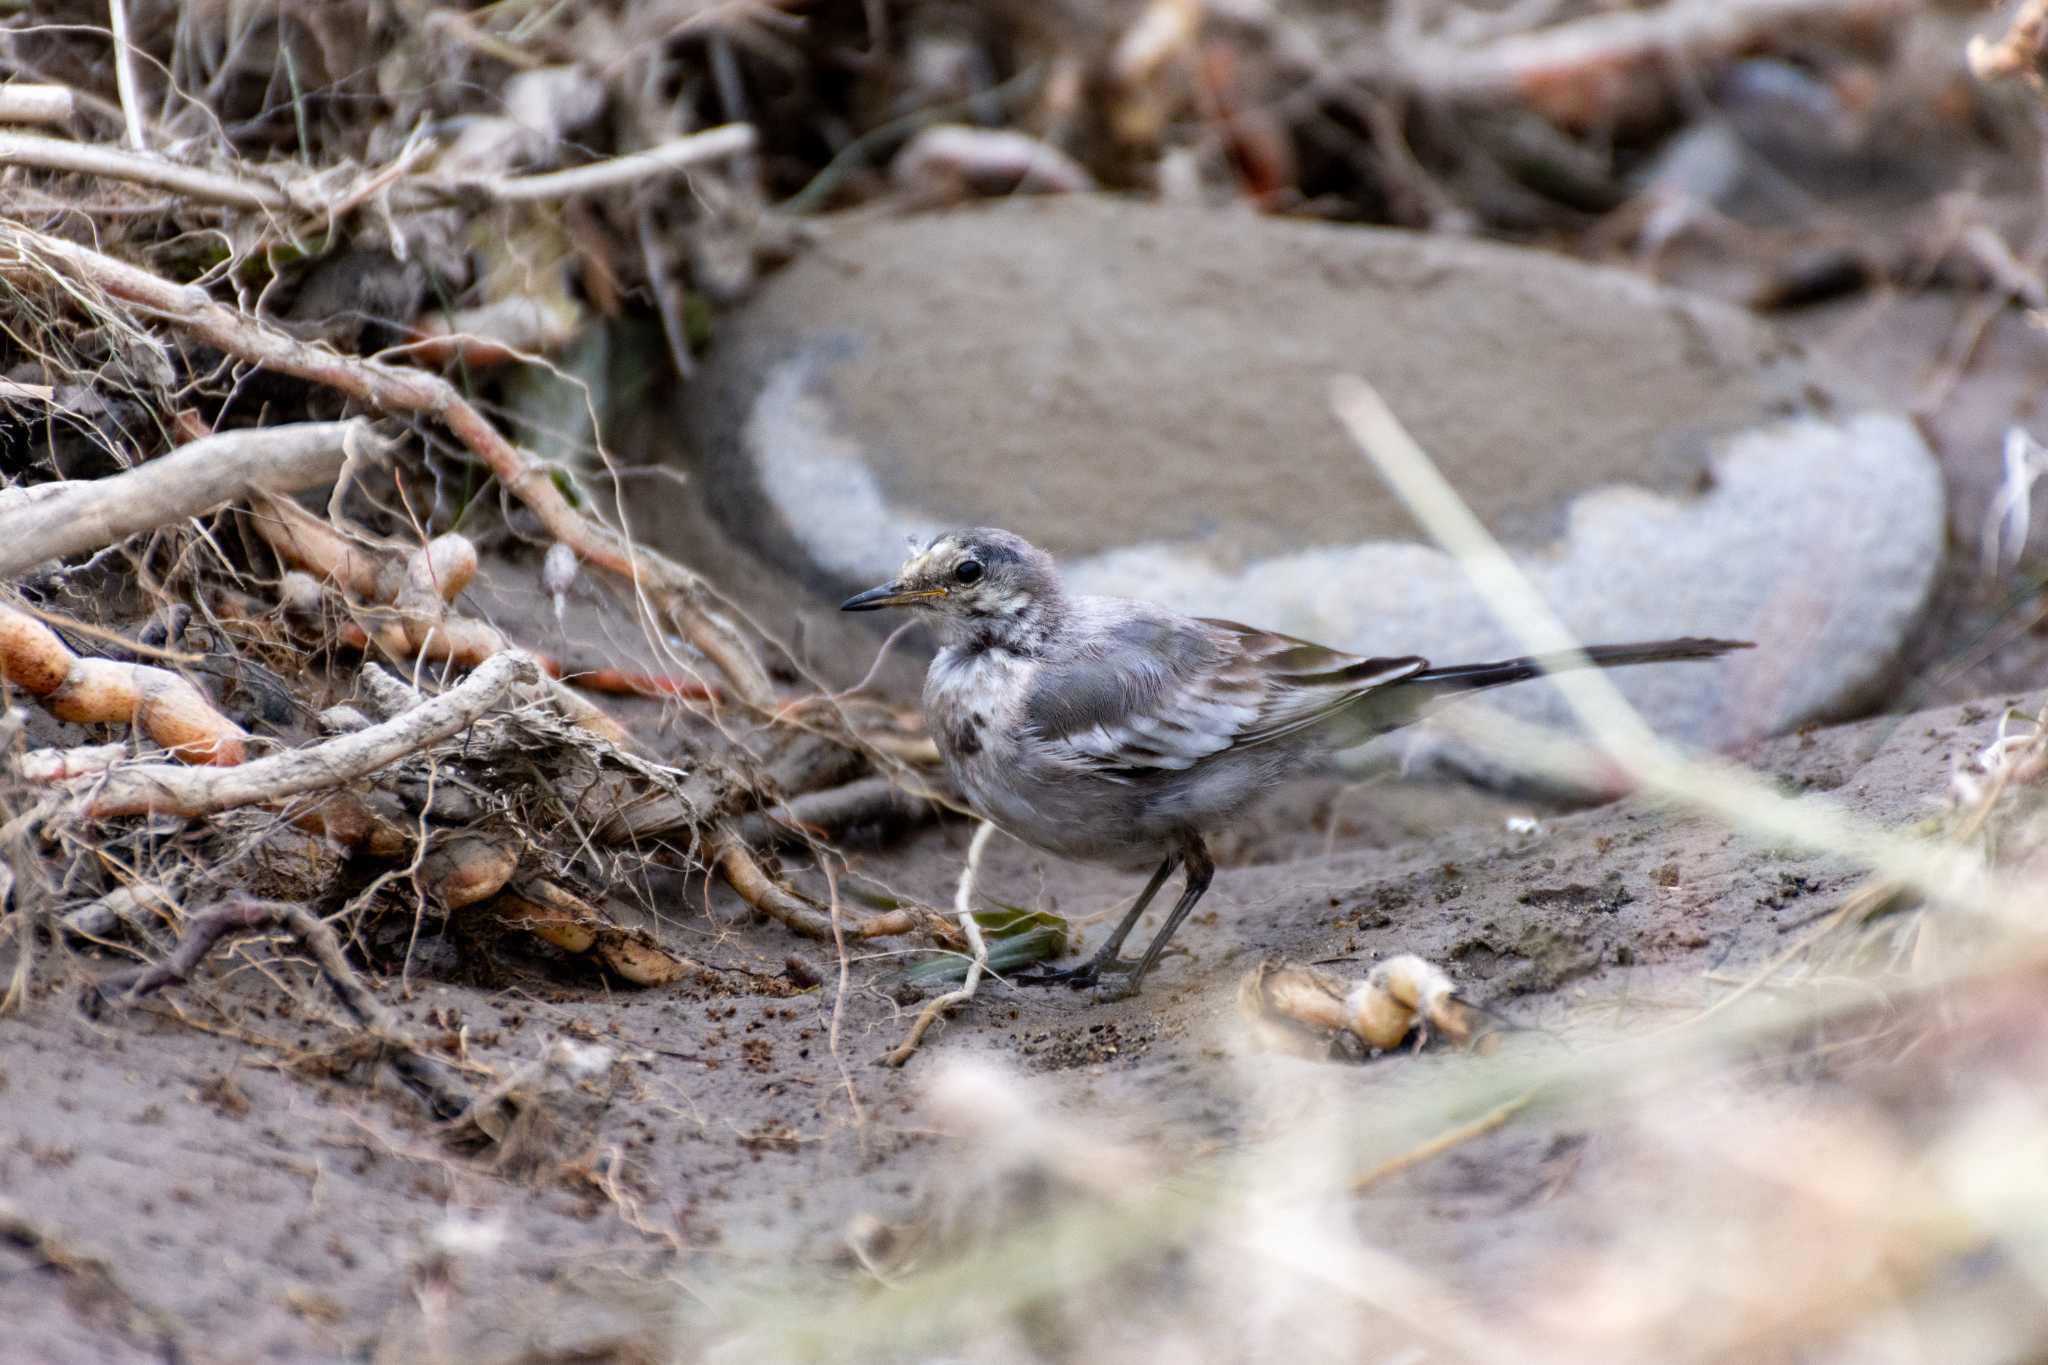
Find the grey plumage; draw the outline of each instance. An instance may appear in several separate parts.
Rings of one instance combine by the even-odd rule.
[[[1232,820],[1255,796],[1322,756],[1410,723],[1451,697],[1538,676],[1565,661],[1532,659],[1434,669],[1421,657],[1364,657],[1227,621],[1190,617],[1147,602],[1065,593],[1050,556],[1008,531],[978,528],[942,535],[911,557],[896,580],[847,601],[847,611],[912,605],[928,616],[942,642],[923,691],[927,722],[946,764],[974,809],[1014,837],[1066,858],[1156,871],[1145,892],[1096,956],[1079,969],[1021,979],[1091,984],[1105,971],[1126,971],[1133,991],[1207,885],[1212,869],[1202,835]],[[1716,640],[1680,639],[1586,650],[1597,667],[1712,658],[1742,644]],[[1116,953],[1154,893],[1176,865],[1186,868],[1187,885],[1167,923],[1137,964],[1123,963]]]

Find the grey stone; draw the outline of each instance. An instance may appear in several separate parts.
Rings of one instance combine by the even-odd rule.
[[[1448,239],[1069,197],[842,228],[721,327],[708,371],[690,390],[689,420],[711,508],[727,531],[828,598],[889,576],[910,538],[965,524],[1003,524],[1054,550],[1083,590],[1130,593],[1355,649],[1462,659],[1521,652],[1444,555],[1427,544],[1328,411],[1329,376],[1355,371],[1378,387],[1484,521],[1507,540],[1568,623],[1590,640],[1700,633],[1754,638],[1762,646],[1711,675],[1674,666],[1617,675],[1626,692],[1675,738],[1722,747],[1851,710],[1876,698],[1932,588],[1945,541],[1941,482],[1916,430],[1833,383],[1745,313],[1546,253]],[[1511,701],[1524,715],[1558,718],[1557,700],[1525,687]]]

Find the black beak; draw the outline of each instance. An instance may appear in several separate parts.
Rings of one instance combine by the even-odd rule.
[[[913,590],[906,590],[900,580],[884,584],[851,597],[841,604],[841,611],[868,611],[909,604],[928,599],[945,596],[944,588]]]

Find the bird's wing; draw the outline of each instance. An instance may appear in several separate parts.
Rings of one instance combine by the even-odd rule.
[[[1149,772],[1185,770],[1221,750],[1273,740],[1318,722],[1372,687],[1407,676],[1425,666],[1421,659],[1367,659],[1231,623],[1147,612],[1125,615],[1089,635],[1087,645],[1064,662],[1039,669],[1025,705],[1025,721],[1060,761],[1107,776],[1135,778]]]
[[[1266,705],[1258,723],[1239,734],[1235,745],[1242,747],[1272,741],[1316,725],[1348,707],[1366,693],[1402,681],[1428,668],[1427,660],[1416,656],[1370,657],[1343,652],[1305,640],[1220,619],[1208,619],[1201,622],[1235,639],[1239,656],[1259,672],[1267,687]]]

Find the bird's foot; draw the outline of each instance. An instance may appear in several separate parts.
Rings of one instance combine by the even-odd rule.
[[[1033,972],[1014,975],[1010,979],[1014,984],[1028,986],[1064,985],[1076,991],[1090,989],[1101,984],[1105,977],[1127,978],[1117,984],[1128,994],[1129,978],[1133,975],[1137,964],[1119,959],[1092,959],[1078,966],[1064,969],[1040,969]]]

